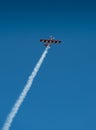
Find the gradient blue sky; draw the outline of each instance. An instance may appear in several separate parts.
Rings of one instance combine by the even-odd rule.
[[[69,0],[65,1],[61,0],[51,0],[43,1],[45,0],[38,1],[20,0],[8,1],[4,0],[0,2],[0,129],[12,107],[25,85],[27,80],[39,58],[44,50],[44,48],[39,41],[40,38],[48,38],[52,34],[58,39],[62,40],[62,44],[52,46],[37,76],[31,89],[21,107],[10,129],[11,130],[77,130],[96,130],[96,5],[95,1],[89,0]]]

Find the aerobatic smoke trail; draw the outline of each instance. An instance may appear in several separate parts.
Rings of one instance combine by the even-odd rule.
[[[29,77],[29,78],[26,85],[25,86],[19,97],[13,107],[6,120],[2,129],[3,130],[9,130],[9,128],[10,128],[13,121],[20,107],[24,100],[24,99],[26,96],[31,87],[31,86],[36,75],[39,70],[40,67],[44,59],[45,58],[49,48],[51,47],[47,46],[45,50],[41,56],[33,71]]]

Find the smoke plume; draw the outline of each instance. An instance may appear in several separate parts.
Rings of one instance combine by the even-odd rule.
[[[7,117],[3,127],[2,130],[9,130],[13,121],[15,117],[18,112],[18,111],[24,100],[27,95],[27,94],[30,89],[34,79],[36,75],[39,70],[39,69],[43,62],[44,58],[45,58],[49,48],[51,47],[47,46],[40,58],[33,70],[33,71],[29,77],[29,78],[26,85],[25,86],[19,97],[14,105],[15,106],[13,106],[11,111]]]

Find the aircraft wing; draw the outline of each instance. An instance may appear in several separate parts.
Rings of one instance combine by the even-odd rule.
[[[58,40],[54,40],[55,45],[56,44],[60,43],[62,42]]]
[[[57,44],[62,42],[58,40],[50,40],[44,39],[40,39],[40,42],[50,43],[54,43]]]
[[[51,40],[44,39],[40,39],[40,43],[41,42],[49,43],[50,41]]]

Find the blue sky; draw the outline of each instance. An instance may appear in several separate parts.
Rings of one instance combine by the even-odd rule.
[[[31,1],[27,0],[23,1],[20,0],[8,1],[5,0],[0,2],[0,128],[1,128],[7,116],[16,100],[24,87],[26,83],[28,78],[41,55],[44,50],[43,44],[39,42],[39,38],[48,38],[52,33],[56,39],[59,39],[63,42],[59,45],[53,45],[49,51],[40,70],[35,79],[32,87],[15,118],[10,130],[15,130],[19,129],[28,130],[59,130],[57,129],[64,130],[96,130],[96,64],[96,11],[95,2],[91,0],[74,0],[62,1],[54,0],[42,1],[44,0]]]

